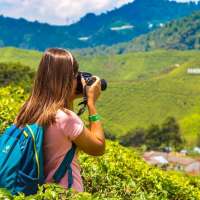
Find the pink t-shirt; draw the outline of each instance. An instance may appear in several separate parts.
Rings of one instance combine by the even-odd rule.
[[[49,126],[45,133],[44,140],[43,151],[44,149],[44,169],[45,175],[46,177],[45,182],[53,182],[52,177],[62,161],[63,161],[64,157],[71,147],[72,146],[72,142],[71,141],[75,139],[82,131],[84,125],[82,121],[73,111],[67,110],[68,113],[65,112],[59,109],[56,114],[56,121],[53,125]],[[73,179],[73,183],[72,188],[79,192],[83,192],[84,191],[83,186],[82,179],[80,174],[81,170],[78,160],[78,157],[77,150],[71,164],[72,170]],[[68,179],[67,172],[66,175],[60,180],[59,184],[66,188],[68,187]]]

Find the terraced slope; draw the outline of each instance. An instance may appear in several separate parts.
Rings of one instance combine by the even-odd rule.
[[[155,51],[146,53],[130,53],[122,55],[87,57],[81,57],[77,54],[77,58],[80,64],[80,70],[89,71],[100,76],[108,80],[109,86],[108,90],[103,92],[99,102],[98,101],[99,112],[103,117],[104,127],[110,132],[118,136],[130,131],[136,127],[146,127],[153,123],[160,124],[169,116],[175,116],[181,125],[181,129],[189,144],[195,144],[196,137],[200,130],[199,120],[200,118],[200,79],[199,75],[191,75],[187,73],[187,68],[196,68],[200,66],[199,51]],[[1,57],[0,61],[16,61],[24,63],[36,68],[41,54],[37,52],[29,52],[21,50],[8,48],[10,49],[1,49],[2,55],[8,55],[5,57]],[[87,113],[82,117],[87,119]]]

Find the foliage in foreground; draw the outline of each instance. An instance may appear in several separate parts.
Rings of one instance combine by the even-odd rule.
[[[133,149],[120,146],[117,142],[113,142],[107,141],[106,152],[102,157],[94,157],[81,153],[80,154],[80,161],[84,186],[84,193],[75,193],[70,190],[66,191],[60,187],[53,184],[45,185],[41,187],[37,194],[32,196],[26,197],[22,194],[18,196],[13,197],[6,193],[1,191],[0,196],[7,195],[8,199],[20,200],[27,199],[56,199],[54,200],[61,199],[123,199],[127,200],[134,199],[165,200],[169,199],[178,200],[200,199],[200,183],[197,179],[188,177],[178,173],[172,172],[166,172],[154,167],[147,165],[137,154]]]

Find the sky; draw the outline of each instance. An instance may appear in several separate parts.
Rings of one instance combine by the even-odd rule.
[[[133,1],[134,0],[0,0],[0,15],[9,16],[9,17],[18,18],[22,17],[30,21],[38,21],[56,25],[64,25],[73,23],[77,21],[87,13],[91,12],[96,14],[100,14],[107,11],[120,7],[123,5]],[[191,1],[189,0],[175,0],[181,2],[186,2]],[[199,0],[193,0],[192,1],[196,2]]]

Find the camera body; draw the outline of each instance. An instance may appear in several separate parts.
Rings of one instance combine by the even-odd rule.
[[[86,72],[78,72],[77,80],[77,84],[76,93],[78,94],[82,94],[83,92],[83,86],[81,81],[81,77],[83,77],[86,82],[87,85],[90,86],[96,81],[91,77],[94,76],[90,73]],[[105,91],[107,87],[107,83],[106,80],[102,79],[101,80],[101,88],[102,92],[104,89]]]

